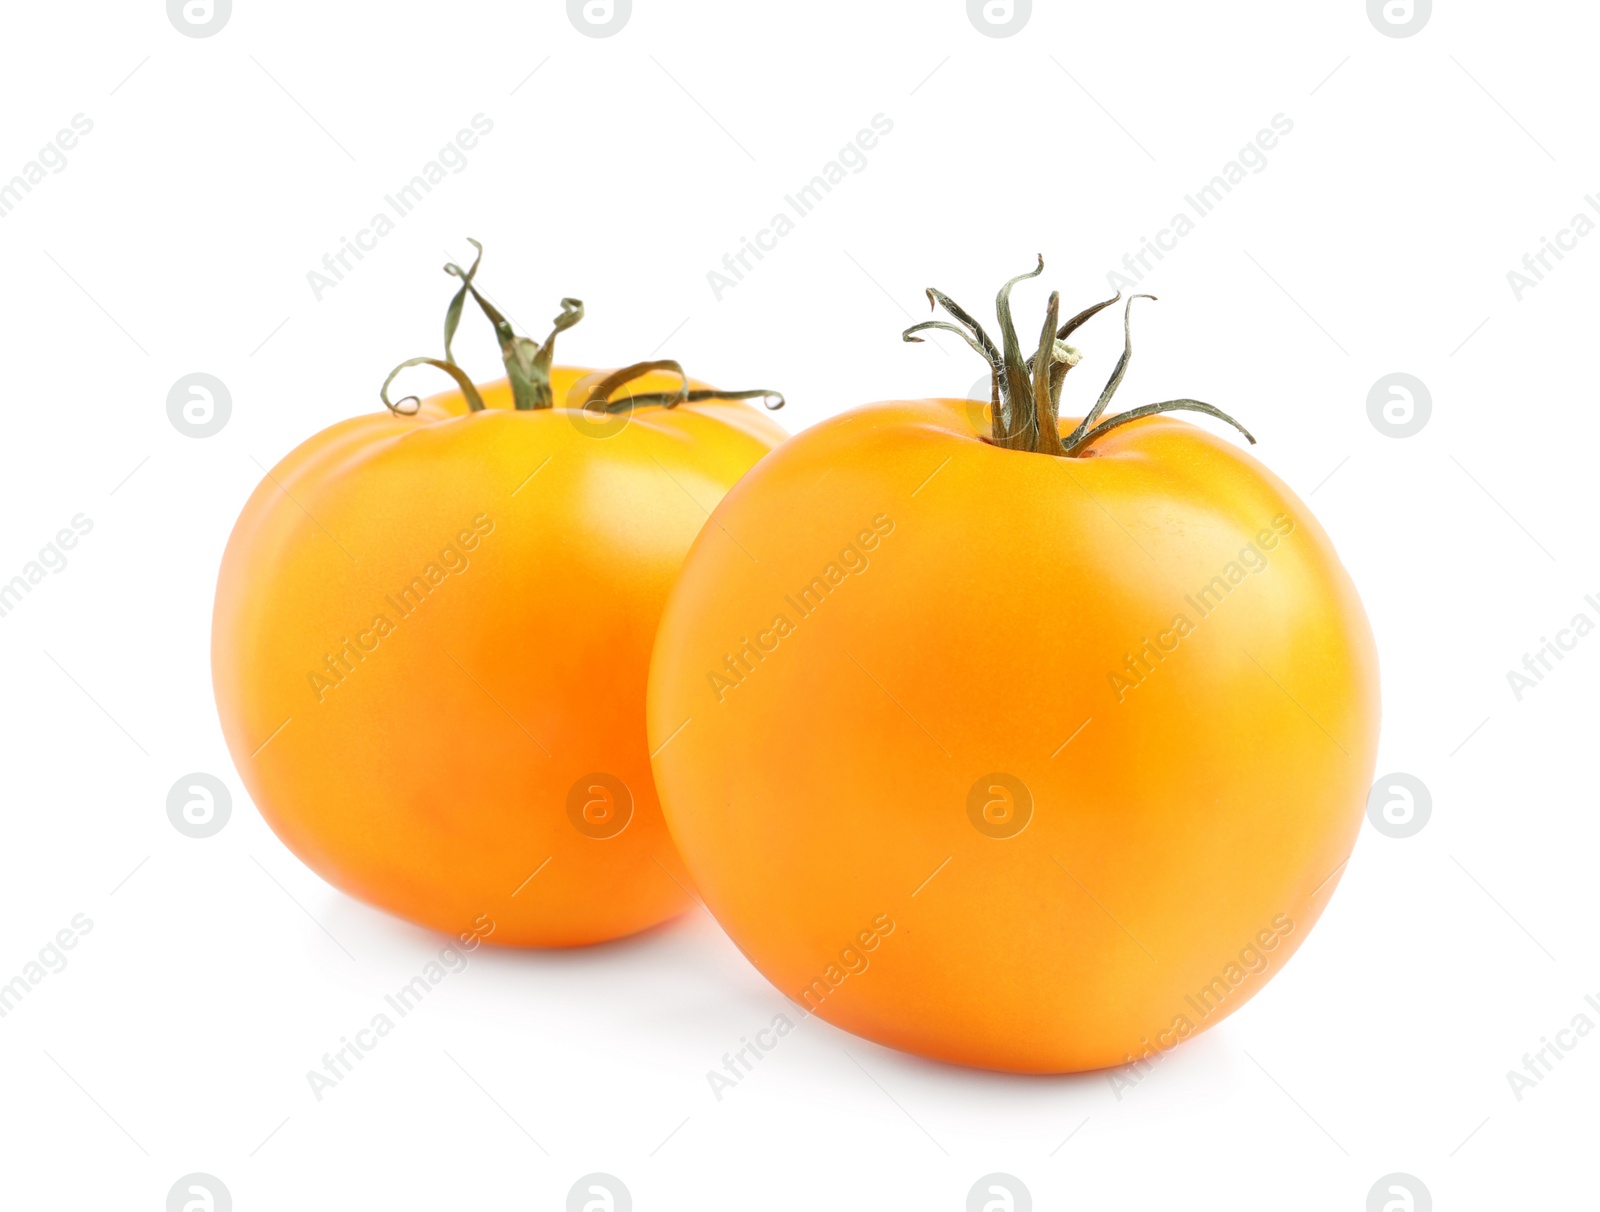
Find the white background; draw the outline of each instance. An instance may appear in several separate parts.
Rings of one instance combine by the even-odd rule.
[[[961,1208],[980,1174],[1014,1174],[1042,1208],[1361,1209],[1380,1175],[1415,1174],[1440,1209],[1592,1206],[1599,1038],[1590,1036],[1519,1102],[1504,1076],[1600,994],[1593,920],[1597,637],[1517,702],[1505,674],[1600,592],[1594,536],[1595,306],[1600,239],[1585,240],[1518,302],[1505,276],[1600,190],[1591,66],[1600,10],[1576,3],[1442,3],[1415,37],[1381,36],[1360,1],[1041,4],[1014,37],[980,36],[959,0],[785,4],[641,0],[615,37],[583,37],[557,0],[349,3],[241,0],[215,37],[180,37],[159,0],[6,6],[0,181],[82,112],[95,128],[0,224],[5,435],[0,447],[0,575],[9,580],[78,512],[94,530],[0,625],[5,814],[0,856],[0,982],[17,974],[78,913],[94,928],[0,1025],[0,1184],[7,1207],[160,1209],[180,1174],[215,1174],[245,1209],[561,1208],[576,1177],[601,1170],[626,1182],[637,1208]],[[986,318],[995,287],[1041,252],[1068,311],[1108,294],[1105,276],[1280,112],[1295,129],[1142,283],[1163,297],[1135,316],[1139,349],[1121,403],[1195,395],[1238,415],[1262,440],[1256,452],[1315,510],[1361,588],[1382,654],[1384,717],[1379,770],[1411,772],[1432,791],[1432,820],[1398,841],[1367,825],[1325,918],[1300,953],[1247,1007],[1118,1097],[1105,1073],[1031,1080],[939,1067],[807,1021],[720,1103],[704,1074],[787,1005],[700,912],[639,938],[578,953],[480,952],[319,1104],[304,1076],[431,958],[441,941],[335,893],[280,845],[245,798],[218,730],[207,665],[212,586],[230,524],[265,467],[322,426],[374,406],[380,377],[402,357],[437,352],[446,260],[486,242],[485,284],[536,337],[565,293],[584,298],[590,317],[562,339],[563,360],[613,366],[657,351],[716,383],[783,387],[790,430],[875,398],[966,393],[983,368],[964,347],[899,342],[934,283]],[[495,128],[453,175],[319,303],[305,277],[478,112]],[[895,129],[744,281],[717,301],[705,276],[879,112]],[[235,794],[227,828],[197,842],[167,822],[167,789],[192,770],[215,773]],[[184,437],[166,417],[168,387],[195,370],[228,384],[234,411],[216,437]],[[1368,388],[1394,370],[1428,384],[1434,412],[1416,437],[1388,438],[1367,419]],[[1085,396],[1114,362],[1120,335],[1108,318],[1081,333]],[[479,380],[498,376],[491,342],[473,326],[460,351]],[[1030,283],[1016,297],[1030,333],[1046,291]]]

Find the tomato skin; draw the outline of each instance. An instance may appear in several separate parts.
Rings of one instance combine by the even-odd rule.
[[[270,826],[311,868],[348,893],[426,927],[509,945],[572,946],[618,937],[654,925],[688,907],[687,879],[663,826],[649,768],[642,709],[650,648],[660,609],[690,541],[727,488],[784,435],[751,405],[714,401],[640,410],[605,438],[591,436],[595,417],[560,406],[589,371],[557,366],[551,376],[558,408],[513,412],[505,382],[483,388],[487,410],[470,414],[458,392],[425,400],[414,418],[380,413],[339,422],[296,448],[260,484],[237,520],[219,571],[212,637],[213,684],[225,736],[242,780]],[[625,828],[605,838],[607,802],[633,801]],[[647,375],[632,390],[674,389],[676,376]],[[569,815],[569,797],[591,819],[585,833]]]
[[[1238,1009],[1294,953],[1324,909],[1356,839],[1374,766],[1379,717],[1377,657],[1363,607],[1325,532],[1290,490],[1231,441],[1169,416],[1132,422],[1098,440],[1090,458],[1067,459],[997,448],[978,439],[988,420],[964,400],[919,400],[861,407],[792,438],[732,490],[692,548],[663,616],[652,663],[648,712],[655,772],[669,828],[708,908],[777,989],[834,1024],[882,1043],[952,1063],[1023,1072],[1068,1072],[1115,1065],[1168,1049]],[[1027,826],[1005,837],[1005,815],[1029,799]]]

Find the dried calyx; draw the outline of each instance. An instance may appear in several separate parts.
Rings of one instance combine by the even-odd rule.
[[[388,391],[398,374],[412,366],[427,365],[445,371],[455,380],[472,412],[481,411],[486,407],[475,385],[454,359],[452,345],[469,294],[495,329],[516,410],[550,409],[554,406],[550,378],[556,336],[584,318],[583,301],[565,297],[550,333],[542,344],[516,334],[508,320],[479,290],[474,280],[483,256],[482,244],[469,238],[478,254],[468,270],[449,262],[443,269],[463,283],[448,305],[444,328],[445,358],[419,357],[406,360],[392,370],[379,393],[385,406],[398,415],[413,416],[420,407],[420,399],[413,395],[391,402]],[[582,408],[612,414],[647,406],[669,407],[698,401],[760,399],[769,410],[784,407],[783,394],[767,389],[728,391],[689,388],[688,376],[674,359],[638,362],[610,373],[593,385],[585,397]],[[675,391],[632,394],[614,402],[611,397],[626,384],[655,371],[669,371],[680,376],[680,387]]]
[[[1085,309],[1059,326],[1059,294],[1051,293],[1038,347],[1025,361],[1012,319],[1009,296],[1015,283],[1043,273],[1042,254],[1035,270],[1010,279],[1000,290],[995,304],[1004,348],[998,349],[979,323],[949,297],[932,287],[926,291],[931,306],[940,305],[957,323],[932,319],[909,327],[902,335],[906,342],[921,342],[918,332],[933,329],[955,332],[990,364],[992,385],[992,442],[999,447],[1066,457],[1082,457],[1102,435],[1133,420],[1170,411],[1198,411],[1218,418],[1237,428],[1253,445],[1256,440],[1241,424],[1214,406],[1192,399],[1177,399],[1146,405],[1101,419],[1125,374],[1131,358],[1130,312],[1133,299],[1156,297],[1136,294],[1128,299],[1124,314],[1125,348],[1097,402],[1064,440],[1058,422],[1060,394],[1067,372],[1081,360],[1081,354],[1066,341],[1084,322],[1121,299],[1121,294]]]

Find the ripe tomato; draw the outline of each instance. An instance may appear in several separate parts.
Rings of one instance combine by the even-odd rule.
[[[234,527],[218,578],[212,647],[215,693],[226,739],[246,788],[277,835],[319,874],[350,894],[422,925],[506,944],[564,946],[614,938],[655,924],[687,907],[686,877],[664,828],[649,768],[642,709],[649,655],[660,609],[690,542],[726,489],[785,435],[755,408],[659,369],[630,371],[633,410],[609,413],[581,407],[607,375],[549,364],[549,343],[506,343],[509,379],[476,389],[446,360],[465,389],[420,402],[408,417],[381,413],[341,421],[290,452],[257,487]],[[582,312],[571,300],[557,331]],[[458,294],[447,323],[447,344],[460,310]]]
[[[781,991],[830,1022],[871,1039],[945,1061],[1012,1071],[1068,1072],[1152,1058],[1237,1009],[1290,957],[1321,913],[1355,841],[1374,764],[1379,708],[1375,650],[1358,596],[1322,527],[1286,486],[1233,443],[1159,412],[1217,410],[1184,400],[1099,419],[1129,362],[1126,350],[1091,417],[1075,425],[1055,417],[1062,377],[1078,358],[1065,339],[1097,306],[1057,329],[1054,296],[1038,353],[1025,363],[1009,317],[1008,286],[999,299],[1004,350],[936,291],[993,369],[997,408],[976,407],[987,433],[974,432],[968,401],[932,398],[863,406],[792,438],[730,491],[694,544],[664,613],[653,657],[648,708],[654,768],[670,830],[706,903],[742,950]]]

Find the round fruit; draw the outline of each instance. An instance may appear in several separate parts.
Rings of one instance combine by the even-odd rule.
[[[695,542],[664,613],[650,673],[649,723],[656,778],[670,830],[706,903],[745,954],[784,993],[830,1022],[879,1042],[950,1062],[1024,1072],[1076,1071],[1154,1057],[1238,1009],[1285,963],[1323,911],[1356,838],[1373,770],[1379,711],[1376,653],[1358,596],[1322,527],[1284,484],[1232,443],[1162,413],[1218,410],[1183,399],[1102,418],[1129,361],[1126,349],[1096,407],[1077,424],[1056,419],[1062,378],[1079,357],[1065,338],[1109,299],[1058,328],[1054,295],[1037,353],[1025,363],[1009,314],[1009,283],[998,299],[1004,349],[936,291],[993,370],[994,404],[922,399],[861,407],[794,437],[740,481]]]
[[[690,542],[725,491],[785,435],[756,409],[651,362],[611,374],[550,365],[554,335],[541,346],[514,336],[492,307],[510,377],[476,389],[447,352],[475,265],[448,313],[445,361],[462,390],[337,423],[290,452],[256,488],[233,530],[217,581],[212,648],[215,693],[226,739],[244,783],[272,829],[315,871],[350,894],[424,926],[502,944],[564,946],[615,938],[658,923],[688,906],[687,879],[664,828],[650,773],[643,710],[648,658],[660,610]],[[568,299],[556,332],[576,321],[582,305]],[[625,381],[634,395],[609,402]]]

